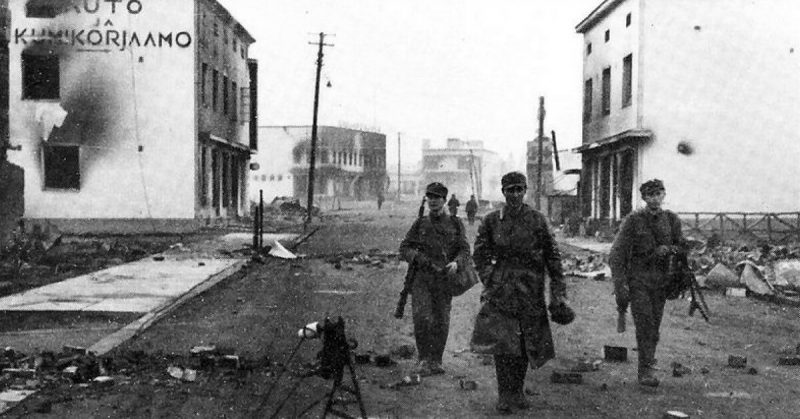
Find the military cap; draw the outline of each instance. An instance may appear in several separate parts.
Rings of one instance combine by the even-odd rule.
[[[427,185],[425,194],[432,194],[438,196],[442,198],[446,198],[448,194],[448,189],[442,183],[434,182]]]
[[[501,178],[501,182],[502,188],[509,186],[513,186],[518,185],[523,186],[527,186],[526,178],[524,174],[514,171],[516,172],[510,172],[506,174]]]
[[[640,192],[643,196],[658,192],[659,191],[664,191],[665,189],[664,185],[662,181],[658,179],[653,179],[643,183],[640,187]]]

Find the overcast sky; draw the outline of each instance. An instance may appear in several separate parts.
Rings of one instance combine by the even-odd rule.
[[[325,39],[336,46],[325,48],[318,123],[326,125],[346,124],[367,127],[387,135],[387,155],[389,163],[397,160],[397,134],[401,133],[405,161],[419,160],[421,139],[430,138],[434,146],[443,145],[447,137],[484,141],[487,147],[506,156],[513,153],[517,162],[522,163],[526,142],[534,138],[539,125],[536,119],[539,96],[544,96],[546,109],[545,132],[556,131],[559,149],[577,147],[581,142],[582,38],[573,28],[602,0],[275,0],[219,0],[256,39],[249,56],[259,60],[259,125],[311,125],[317,48],[318,32],[335,35]]]

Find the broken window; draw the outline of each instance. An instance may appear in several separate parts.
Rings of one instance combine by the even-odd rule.
[[[22,89],[23,99],[58,99],[60,95],[60,81],[59,58],[54,55],[46,54],[46,55],[23,52],[22,57]]]
[[[237,103],[237,95],[239,91],[238,86],[236,82],[232,82],[231,95],[231,117],[235,122],[237,119],[238,112]]]
[[[54,18],[58,13],[58,8],[55,0],[28,0],[25,7],[26,18]]]
[[[80,189],[79,147],[72,145],[44,145],[44,187],[52,189]]]

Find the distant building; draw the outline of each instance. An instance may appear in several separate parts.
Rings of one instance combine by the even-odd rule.
[[[448,187],[450,194],[455,194],[460,201],[466,202],[473,193],[478,199],[491,200],[499,200],[503,198],[500,189],[500,179],[503,173],[504,166],[495,152],[484,148],[483,141],[463,141],[457,138],[448,138],[446,148],[429,148],[428,141],[424,143],[422,153],[422,184],[426,185],[434,181],[443,183]]]
[[[779,23],[800,21],[800,9],[794,1],[778,0],[751,1],[747,0],[605,0],[578,24],[575,30],[584,36],[583,61],[583,145],[577,149],[583,156],[581,191],[584,217],[614,224],[641,203],[637,185],[651,178],[663,179],[667,189],[666,206],[677,211],[706,212],[770,212],[797,211],[800,194],[800,166],[796,162],[800,149],[800,118],[796,118],[800,100],[797,31],[794,25]]]
[[[215,219],[231,219],[245,214],[246,168],[256,145],[251,123],[254,119],[256,61],[248,58],[248,48],[255,40],[216,0],[180,0],[164,2],[66,2],[47,0],[9,0],[12,38],[9,44],[10,113],[9,120],[11,144],[21,145],[20,151],[9,151],[8,160],[24,168],[25,183],[24,214],[33,223],[55,224],[66,231],[151,231],[191,229]]]
[[[541,167],[542,185],[542,191],[540,196],[537,191],[538,187],[539,165],[539,143],[538,138],[527,143],[527,163],[526,167],[527,171],[528,191],[526,199],[535,209],[537,195],[540,200],[540,211],[546,215],[549,214],[548,196],[553,193],[553,184],[554,158],[553,147],[551,138],[546,136],[542,138],[542,163]]]
[[[327,126],[318,126],[316,152],[314,197],[321,203],[335,199],[366,200],[376,199],[378,192],[385,189],[388,181],[386,169],[386,138],[384,134],[353,129]],[[269,202],[276,197],[290,196],[307,202],[308,173],[310,158],[311,126],[261,126],[259,130],[259,142],[261,151],[253,157],[260,169],[251,172],[250,200],[258,200],[259,190],[263,191],[265,201]]]
[[[401,170],[400,176],[401,190],[401,199],[420,199],[424,193],[425,184],[423,184],[422,173],[419,162],[409,164],[403,164]],[[387,199],[397,199],[397,181],[398,183],[397,164],[388,167],[387,173],[389,181],[386,196]]]

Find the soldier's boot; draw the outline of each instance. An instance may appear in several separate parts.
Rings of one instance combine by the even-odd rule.
[[[527,399],[524,392],[524,388],[526,372],[528,365],[526,357],[515,357],[517,358],[513,364],[513,372],[514,385],[511,402],[513,407],[517,409],[524,410],[531,408],[531,405]]]
[[[650,387],[657,387],[659,384],[659,380],[655,375],[653,369],[650,365],[643,365],[639,367],[638,376],[638,381],[640,385]]]
[[[515,380],[514,374],[507,356],[499,355],[495,355],[495,362],[497,382],[498,392],[498,400],[495,408],[497,412],[504,415],[513,413],[514,400]]]

